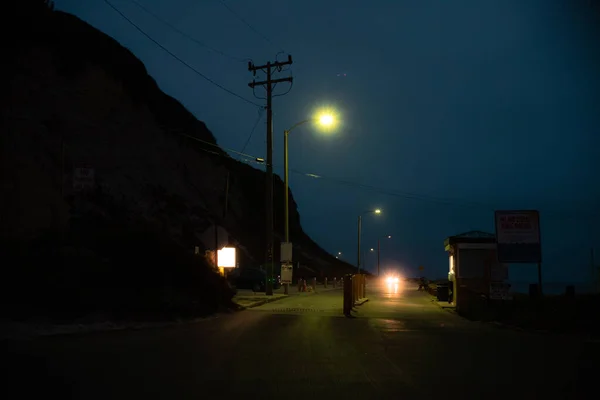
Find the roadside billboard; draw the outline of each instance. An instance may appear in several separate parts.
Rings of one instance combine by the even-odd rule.
[[[495,214],[496,237],[497,243],[497,255],[499,263],[541,263],[541,243],[539,213],[537,210],[497,210]]]

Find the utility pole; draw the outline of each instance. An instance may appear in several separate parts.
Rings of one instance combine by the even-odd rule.
[[[288,82],[292,82],[293,78],[289,77],[276,79],[272,79],[274,70],[280,71],[283,66],[292,64],[292,57],[288,54],[288,60],[284,62],[268,62],[264,65],[256,66],[251,62],[248,63],[248,70],[253,72],[256,77],[256,72],[260,70],[266,73],[266,80],[262,81],[253,81],[247,85],[253,89],[257,86],[264,86],[266,90],[267,132],[266,131],[267,144],[266,167],[266,186],[265,190],[266,200],[266,256],[267,276],[266,295],[271,296],[273,293],[273,228],[273,132],[272,109],[272,100],[274,87],[277,83]]]

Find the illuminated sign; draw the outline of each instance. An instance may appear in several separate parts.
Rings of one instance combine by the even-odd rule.
[[[217,255],[218,267],[223,268],[236,268],[236,249],[232,247],[225,247],[217,251]]]

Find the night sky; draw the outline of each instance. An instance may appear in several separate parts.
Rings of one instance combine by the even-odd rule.
[[[296,82],[289,93],[274,100],[275,172],[281,175],[283,130],[308,117],[319,106],[336,107],[343,121],[338,130],[325,134],[305,124],[290,136],[291,188],[298,204],[304,230],[330,253],[342,252],[342,259],[356,263],[356,224],[359,213],[379,207],[383,214],[366,216],[363,221],[363,248],[376,247],[378,237],[390,234],[393,238],[382,242],[382,265],[414,273],[421,264],[430,278],[447,276],[448,262],[442,243],[447,236],[473,230],[494,231],[493,209],[532,208],[541,212],[545,280],[551,282],[582,282],[590,279],[590,248],[595,245],[600,260],[598,204],[600,199],[600,73],[600,36],[597,16],[589,11],[586,0],[401,0],[371,1],[305,0],[301,1],[225,0],[232,12],[219,0],[135,0],[169,24],[197,40],[192,40],[150,15],[130,0],[109,0],[141,29],[195,69],[231,91],[261,105],[247,85],[253,78],[246,65],[250,57],[257,65],[293,54],[293,69],[279,73],[279,78],[292,74]],[[209,127],[224,148],[259,157],[265,157],[265,117],[259,118],[259,109],[211,84],[151,42],[101,0],[56,0],[57,8],[74,14],[117,40],[139,57],[164,91],[179,100]],[[511,278],[535,282],[535,265],[511,266]],[[376,257],[367,254],[366,266],[373,270]],[[290,87],[281,83],[276,92],[284,94]],[[257,128],[245,147],[255,123]]]

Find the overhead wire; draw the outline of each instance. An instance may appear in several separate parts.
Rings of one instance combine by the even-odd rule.
[[[193,72],[208,82],[229,94],[247,103],[257,107],[262,107],[261,105],[238,94],[218,83],[199,71],[169,50],[148,34],[136,24],[108,0],[101,0],[104,2],[130,24],[139,32],[172,57]]]
[[[261,97],[256,94],[256,86],[253,86],[252,88],[253,92],[253,96],[258,99],[263,100],[267,100],[267,98],[265,97]]]
[[[257,157],[229,148],[224,147],[219,145],[215,143],[210,142],[185,133],[177,132],[177,134],[207,145],[215,147],[217,149],[231,153],[241,157],[249,159],[259,160],[262,158]],[[216,151],[210,151],[206,149],[199,149],[222,157],[230,157],[225,153],[220,153]]]
[[[240,57],[234,56],[221,50],[207,44],[184,32],[149,9],[135,0],[126,0],[132,3],[155,19],[179,34],[184,37],[196,44],[222,56],[239,62],[244,62],[253,61],[248,57]]]
[[[181,135],[216,147],[238,156],[238,161],[250,162],[254,162],[258,164],[262,163],[261,159],[244,153],[245,150],[252,138],[258,124],[262,118],[265,107],[242,97],[222,86],[198,71],[181,59],[175,55],[151,37],[129,18],[108,0],[102,0],[111,8],[141,33],[150,40],[178,61],[211,83],[231,94],[258,107],[258,116],[244,145],[241,151],[237,151],[233,149],[224,148],[214,143],[208,142],[187,134],[179,133]],[[146,8],[134,0],[128,0],[143,10],[184,36],[202,46],[206,47],[223,55],[228,56],[227,54],[216,49],[210,47],[192,37],[186,34],[162,19]],[[215,151],[210,151],[206,149],[200,150],[219,156],[224,156],[220,153]],[[246,161],[241,159],[246,157]]]
[[[294,83],[293,79],[292,81],[291,79],[289,87],[287,91],[283,93],[272,95],[272,97],[278,97],[286,95],[292,90]]]
[[[278,70],[278,72],[284,72],[288,70],[291,70],[291,64],[289,64]],[[280,54],[285,54],[285,52],[281,50],[279,51],[278,51],[275,57],[276,62],[279,62],[278,58]]]
[[[371,185],[353,181],[315,174],[297,170],[289,169],[290,172],[303,176],[315,179],[321,179],[344,186],[362,189],[371,193],[376,193],[388,196],[410,200],[420,201],[455,207],[493,211],[499,209],[496,205],[467,201],[460,199],[448,199],[421,194],[408,192],[391,190]],[[545,216],[558,217],[565,219],[574,219],[574,216],[570,216],[565,213],[549,210],[544,211]],[[599,214],[586,212],[579,214],[579,218],[583,217],[587,218],[589,217],[600,218]]]
[[[277,70],[279,72],[283,72],[289,70],[290,72],[291,79],[290,84],[288,90],[284,93],[276,94],[271,97],[278,97],[286,95],[291,92],[292,89],[294,84],[293,75],[291,64],[289,64],[284,67],[279,66]],[[284,51],[280,51],[276,54],[275,58],[276,62],[279,62],[278,58],[280,54],[284,54]],[[277,85],[276,83],[273,88],[274,90]]]
[[[450,206],[466,207],[471,209],[476,208],[494,211],[498,208],[493,205],[476,202],[471,202],[458,199],[449,199],[409,192],[400,191],[396,191],[354,181],[326,176],[318,174],[310,173],[290,168],[289,171],[294,174],[314,179],[320,179],[345,186],[358,188],[363,190],[388,196],[410,200],[421,201]],[[184,135],[201,142],[241,156],[246,160],[238,160],[249,165],[257,165],[265,167],[264,158],[258,157],[231,149],[224,148],[216,144],[187,135]],[[565,218],[561,213],[548,210],[543,213],[550,216]],[[228,155],[218,153],[205,149],[199,149],[209,153],[224,157]],[[592,215],[589,213],[581,214],[587,218]],[[598,215],[593,214],[593,217],[598,217]]]
[[[245,19],[238,13],[234,10],[223,0],[218,0],[226,9],[230,13],[241,22],[247,26],[247,27],[264,40],[279,50],[283,52],[283,49],[275,44],[272,40],[253,26]]]
[[[247,147],[250,142],[257,127],[263,116],[264,108],[260,108],[258,112],[258,117],[255,122],[245,143],[241,151],[243,154]]]

